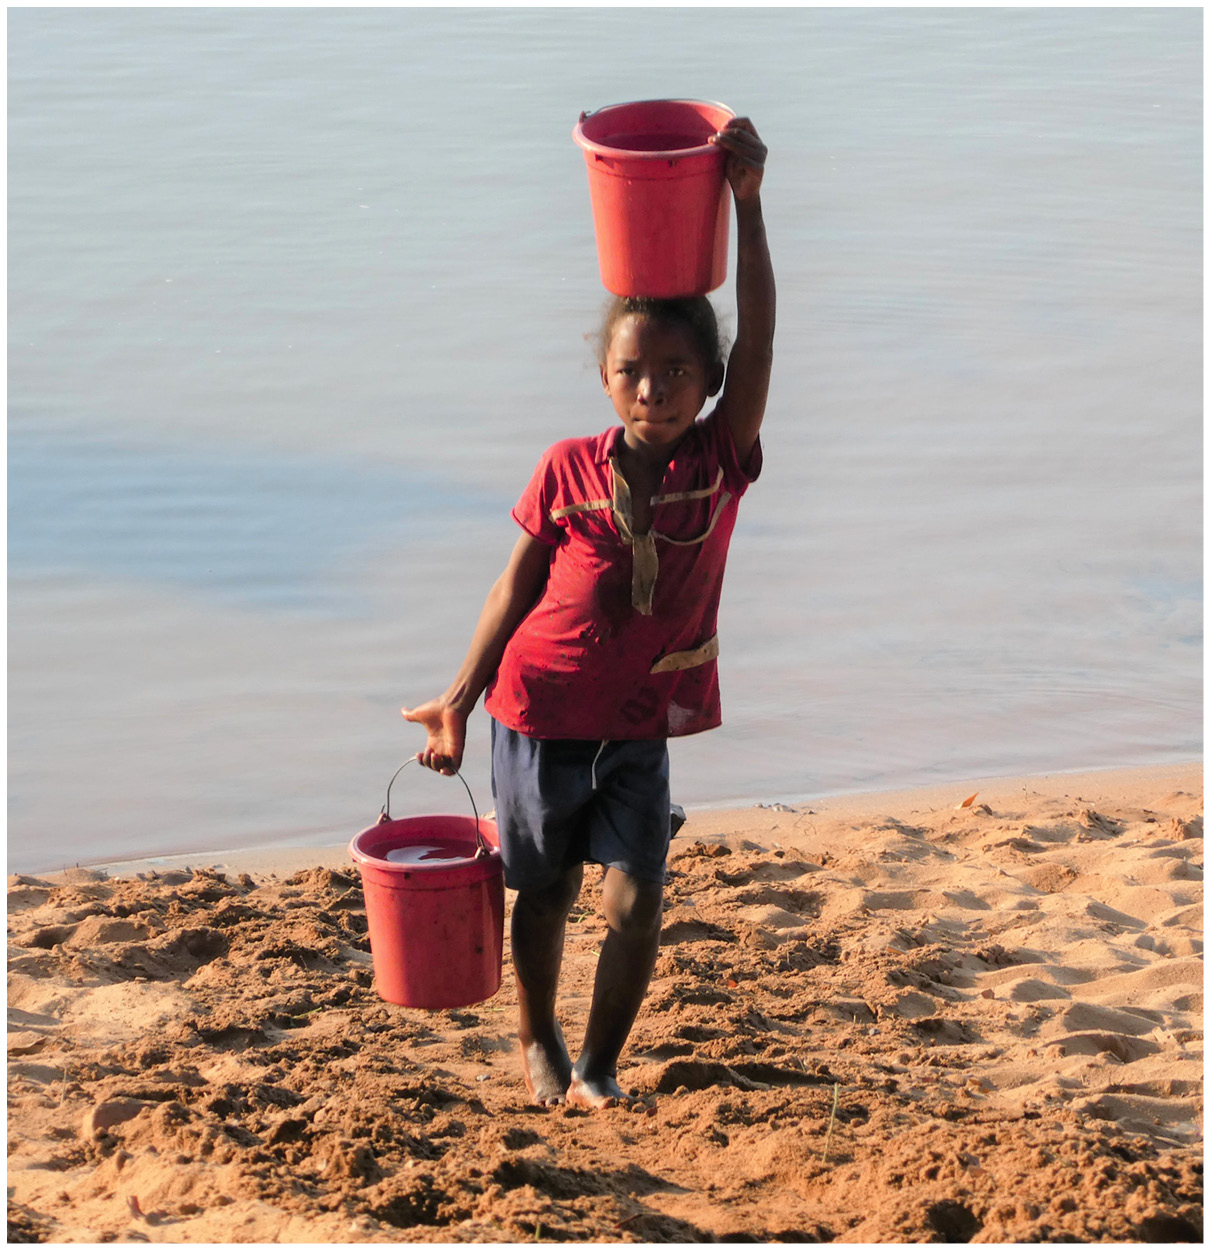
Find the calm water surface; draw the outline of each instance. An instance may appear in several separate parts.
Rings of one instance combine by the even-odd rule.
[[[632,10],[619,19],[605,10],[25,9],[9,12],[9,858],[14,871],[201,849],[341,840],[374,821],[390,774],[421,742],[397,708],[441,690],[461,658],[484,595],[515,538],[508,511],[546,444],[611,423],[586,338],[602,305],[582,157],[569,136],[580,110],[627,99],[680,94],[724,101],[752,117],[772,150],[764,198],[781,299],[764,477],[744,501],[721,619],[724,728],[673,746],[675,796],[686,805],[780,800],[977,776],[1181,761],[1201,753],[1202,31],[1199,10]],[[394,814],[463,808],[448,781],[410,770],[393,791]],[[485,720],[475,718],[465,775],[490,807]]]

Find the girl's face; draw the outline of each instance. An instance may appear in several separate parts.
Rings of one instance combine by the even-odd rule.
[[[625,428],[625,442],[632,449],[666,459],[696,419],[708,396],[718,392],[722,372],[707,365],[691,333],[681,326],[640,314],[628,314],[615,324],[601,372],[603,386]]]

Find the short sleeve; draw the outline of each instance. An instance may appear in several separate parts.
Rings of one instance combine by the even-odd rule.
[[[557,478],[552,459],[552,449],[544,453],[523,493],[510,514],[519,526],[534,538],[550,546],[558,545],[563,540],[563,531],[550,517],[557,490]]]
[[[707,429],[709,438],[715,449],[718,461],[724,472],[724,481],[733,494],[740,495],[759,477],[763,464],[762,444],[759,435],[745,464],[740,464],[731,429],[725,418],[720,417],[716,408],[702,423]]]

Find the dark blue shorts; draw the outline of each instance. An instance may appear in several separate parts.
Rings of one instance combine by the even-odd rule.
[[[506,884],[511,889],[526,890],[548,888],[576,864],[594,862],[618,869],[640,880],[664,883],[671,828],[668,749],[666,741],[535,740],[492,720],[492,783]]]

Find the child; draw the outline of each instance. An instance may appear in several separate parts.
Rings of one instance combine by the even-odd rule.
[[[616,1079],[618,1060],[647,989],[657,955],[670,825],[667,740],[720,724],[715,626],[725,558],[739,496],[761,470],[760,433],[770,374],[776,297],[759,196],[766,150],[748,119],[734,119],[710,139],[724,150],[737,219],[737,334],[725,373],[713,311],[707,298],[614,300],[602,331],[601,380],[621,423],[600,436],[564,440],[547,450],[513,514],[524,531],[488,597],[463,664],[445,695],[402,713],[429,733],[419,761],[449,776],[461,765],[467,717],[485,688],[492,721],[492,774],[506,884],[517,891],[510,930],[520,1006],[519,1034],[526,1086],[534,1103],[599,1108],[626,1101]],[[604,864],[603,909],[607,924],[582,1053],[573,1066],[554,1012],[566,921],[580,888],[585,861]],[[707,399],[722,394],[710,416],[696,420]]]

